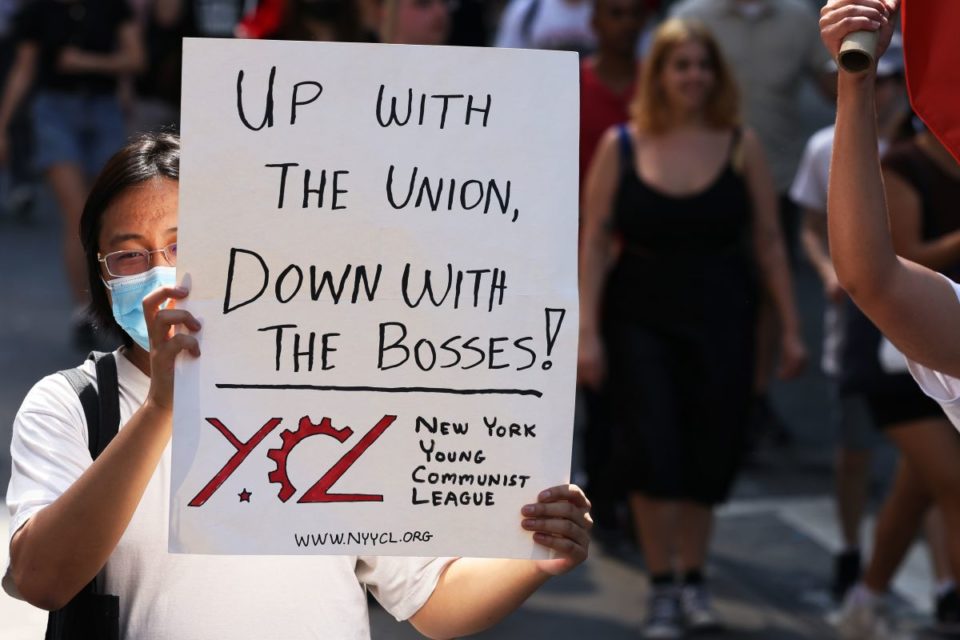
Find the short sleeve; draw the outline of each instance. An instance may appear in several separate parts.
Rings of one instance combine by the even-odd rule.
[[[426,602],[433,592],[442,573],[455,558],[432,558],[372,556],[360,556],[357,561],[356,574],[360,582],[366,585],[381,605],[398,620],[406,620],[415,614]]]
[[[73,484],[92,462],[88,448],[86,424],[79,399],[63,375],[55,374],[42,380],[29,392],[15,418],[11,443],[12,469],[6,499],[11,517],[11,535],[39,510],[53,502]]]
[[[956,428],[960,429],[960,379],[939,372],[907,359],[907,365],[910,372],[918,384],[925,393],[940,404],[944,411]],[[960,285],[941,274],[951,285],[960,300]]]

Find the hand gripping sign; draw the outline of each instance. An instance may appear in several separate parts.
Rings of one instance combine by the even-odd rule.
[[[577,209],[578,63],[574,53],[262,41],[186,40],[184,59],[178,274],[192,289],[184,306],[203,321],[200,359],[182,358],[177,365],[171,494],[170,550],[184,553],[544,556],[520,526],[520,508],[545,488],[568,481],[578,321],[576,283]]]

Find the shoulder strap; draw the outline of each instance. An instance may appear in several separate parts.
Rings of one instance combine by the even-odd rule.
[[[118,432],[120,420],[118,371],[115,358],[112,353],[91,354],[95,362],[99,393],[99,407],[100,423],[97,436],[97,451],[91,451],[94,459],[102,452]]]
[[[120,429],[118,377],[115,358],[112,353],[92,352],[87,359],[95,363],[99,392],[84,374],[77,368],[60,371],[77,394],[83,408],[88,434],[88,447],[92,458],[96,459]]]
[[[60,371],[77,394],[83,409],[88,431],[88,448],[94,460],[98,457],[117,433],[119,428],[119,400],[118,377],[115,358],[112,353],[91,352],[87,359],[94,362],[98,384],[96,389],[89,379],[77,368]],[[47,637],[59,637],[57,629],[67,622],[52,611],[48,619]],[[102,591],[98,583],[102,576],[98,574],[80,593],[98,594]]]
[[[624,123],[617,126],[617,132],[620,161],[621,175],[633,170],[634,166],[634,154],[633,145],[627,123]]]
[[[729,154],[729,164],[737,174],[742,174],[744,170],[745,160],[742,141],[743,137],[743,128],[737,125],[733,130],[731,140]]]
[[[96,447],[99,441],[100,421],[100,403],[96,389],[86,376],[77,368],[65,370],[58,372],[65,377],[79,398],[82,406],[87,426],[88,438],[88,447],[93,458],[97,455]]]

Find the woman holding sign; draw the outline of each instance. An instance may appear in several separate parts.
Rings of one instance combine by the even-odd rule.
[[[92,310],[100,322],[124,332],[125,344],[120,350],[67,372],[42,379],[29,393],[15,419],[12,447],[13,468],[6,502],[11,510],[10,564],[2,580],[6,592],[50,611],[88,607],[76,596],[81,590],[120,596],[113,622],[122,638],[369,638],[365,587],[396,617],[410,620],[422,633],[435,638],[466,635],[490,626],[515,608],[550,576],[568,572],[586,558],[591,524],[588,501],[576,486],[556,486],[540,493],[538,502],[518,508],[518,525],[531,532],[537,542],[555,552],[553,559],[543,561],[339,556],[239,557],[171,554],[167,551],[174,358],[201,358],[197,319],[175,304],[189,295],[176,281],[180,139],[168,134],[155,134],[133,141],[110,160],[94,185],[82,215],[81,232],[92,295]],[[49,626],[75,624],[54,613]],[[102,437],[112,424],[121,426],[112,441]],[[79,637],[103,637],[81,629]]]
[[[753,378],[753,348],[758,296],[754,265],[776,305],[783,329],[781,376],[790,377],[800,372],[805,360],[776,213],[776,194],[757,137],[740,126],[736,87],[712,35],[697,23],[674,19],[659,27],[645,61],[631,123],[608,132],[599,147],[587,181],[582,263],[580,375],[582,383],[597,386],[604,376],[622,438],[620,468],[631,472],[624,480],[653,586],[645,632],[649,638],[681,637],[684,623],[696,630],[717,626],[702,576],[712,524],[712,507],[726,499],[745,448],[745,428]]]
[[[871,63],[861,72],[840,71],[838,86],[838,108],[828,198],[830,248],[839,281],[857,305],[906,357],[911,372],[923,390],[939,403],[954,426],[960,427],[960,301],[960,287],[942,274],[896,255],[888,224],[887,205],[876,145],[875,66]],[[947,552],[953,575],[960,576],[960,476],[956,460],[960,459],[960,435],[938,423],[926,424],[892,435],[904,457],[942,512],[947,531]],[[829,51],[836,56],[845,37],[857,31],[878,32],[877,59],[890,43],[898,0],[830,0],[821,13],[821,35]],[[860,601],[848,601],[847,608],[859,607],[858,625],[870,638],[884,621],[876,615],[883,602],[869,581],[854,594]]]

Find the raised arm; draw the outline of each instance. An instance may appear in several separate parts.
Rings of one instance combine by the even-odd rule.
[[[872,69],[859,74],[840,71],[838,86],[838,107],[828,200],[830,248],[839,281],[861,309],[907,357],[925,366],[955,376],[960,376],[960,303],[950,283],[936,272],[896,256],[889,231],[885,195],[876,142],[877,128],[874,97],[875,73]],[[830,0],[821,12],[821,35],[830,53],[836,56],[844,36],[856,30],[880,30],[880,55],[886,47],[892,34],[892,18],[899,0]]]
[[[170,308],[160,311],[160,304],[166,300],[183,298],[186,294],[180,289],[158,289],[143,300],[153,347],[150,358],[151,386],[147,401],[130,419],[104,451],[60,497],[34,515],[15,533],[10,545],[11,571],[14,582],[22,597],[35,606],[50,610],[61,608],[102,569],[130,521],[170,438],[172,431],[173,362],[180,350],[199,355],[196,338],[186,333],[168,337],[172,327],[182,325],[193,331],[200,329],[196,320],[185,311]]]

